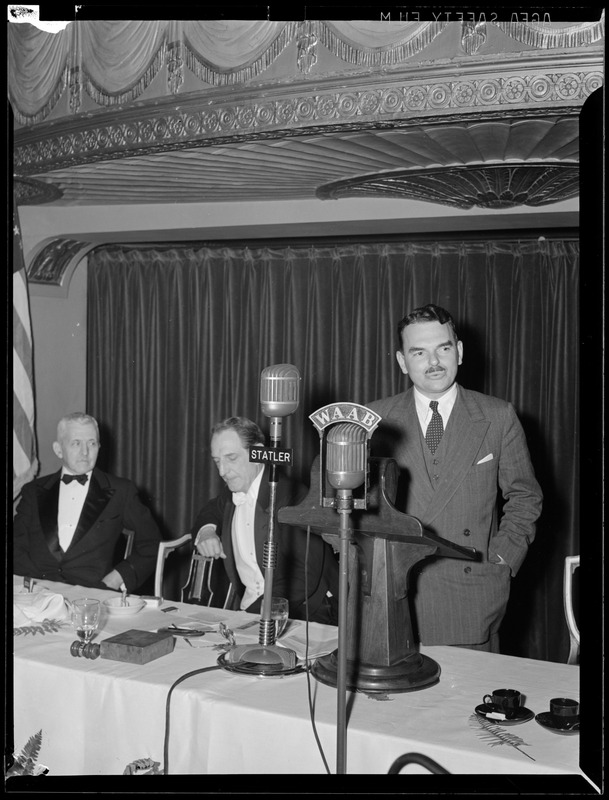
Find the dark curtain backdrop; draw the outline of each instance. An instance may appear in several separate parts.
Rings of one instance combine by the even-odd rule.
[[[502,632],[502,648],[505,653],[555,661],[566,661],[568,642],[562,607],[562,575],[564,556],[579,553],[578,355],[579,349],[578,293],[579,249],[577,240],[417,241],[252,246],[106,246],[89,255],[88,358],[88,411],[100,420],[102,440],[99,465],[135,481],[162,526],[166,539],[187,532],[201,503],[218,491],[220,483],[209,455],[209,430],[213,423],[234,413],[251,417],[268,433],[270,423],[259,411],[260,374],[265,365],[294,363],[303,377],[299,410],[284,421],[282,445],[295,450],[293,474],[308,483],[311,463],[319,449],[319,436],[307,416],[333,400],[365,403],[407,388],[396,361],[396,324],[407,311],[431,301],[447,308],[455,318],[465,354],[458,378],[464,386],[509,400],[515,405],[524,426],[545,501],[536,541],[513,584],[512,597]]]

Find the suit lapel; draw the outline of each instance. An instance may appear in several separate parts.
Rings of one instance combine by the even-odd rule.
[[[410,473],[411,479],[408,486],[408,508],[427,508],[434,498],[435,492],[428,474],[420,443],[420,425],[415,404],[414,393],[412,389],[405,393],[402,408],[403,419],[406,439],[400,443],[395,459]]]
[[[68,552],[75,545],[89,532],[100,515],[114,494],[115,490],[110,485],[104,473],[94,469],[90,479],[90,487],[71,543],[68,549]]]
[[[38,510],[42,531],[49,550],[59,561],[62,556],[62,551],[59,545],[58,534],[58,511],[59,489],[59,479],[62,472],[58,472],[52,475],[39,492],[38,497]]]
[[[450,436],[449,449],[445,456],[445,461],[449,468],[446,472],[446,478],[434,493],[424,515],[425,524],[429,524],[441,513],[456,491],[469,471],[490,424],[479,405],[466,391],[459,387],[459,394],[449,420]]]

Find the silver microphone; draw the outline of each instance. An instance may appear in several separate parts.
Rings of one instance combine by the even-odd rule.
[[[297,368],[290,364],[279,364],[264,368],[261,374],[260,393],[261,410],[264,415],[271,418],[271,428],[270,435],[271,441],[275,446],[281,439],[282,418],[291,415],[297,410],[299,402],[300,374]]]
[[[331,428],[327,436],[326,461],[326,473],[328,482],[333,488],[341,490],[352,490],[364,484],[366,477],[367,459],[366,430],[359,425],[352,423],[339,423]]]

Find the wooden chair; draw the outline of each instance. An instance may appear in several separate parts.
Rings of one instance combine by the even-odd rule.
[[[568,664],[577,664],[579,659],[580,637],[579,629],[575,616],[573,583],[575,570],[579,568],[580,564],[580,556],[567,556],[565,559],[563,585],[563,593],[564,609],[566,621],[570,639],[570,649],[567,661]]]
[[[192,538],[190,534],[186,534],[176,539],[159,542],[159,546],[155,571],[154,592],[155,596],[160,597],[164,596],[163,590],[165,563],[169,554],[176,550],[187,542],[191,542]]]
[[[201,556],[194,548],[190,558],[187,579],[180,592],[180,598],[181,602],[225,608],[230,608],[234,598],[232,587],[220,566],[214,567],[216,560],[212,558]],[[160,542],[155,573],[155,596],[163,597],[164,572],[167,556],[187,542],[192,542],[191,534],[186,534],[178,539]]]
[[[191,558],[189,572],[187,580],[181,591],[181,598],[183,602],[231,609],[234,598],[234,593],[221,565],[217,559],[203,556],[195,551]]]

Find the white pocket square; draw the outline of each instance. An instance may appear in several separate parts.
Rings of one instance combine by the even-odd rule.
[[[477,465],[482,464],[489,461],[493,459],[493,455],[494,454],[490,453],[479,461],[478,460]]]

